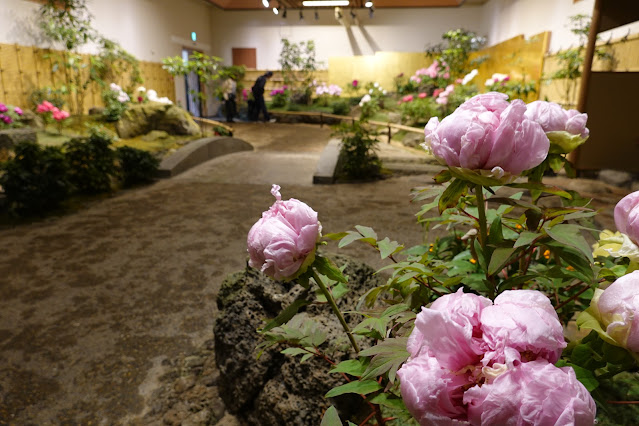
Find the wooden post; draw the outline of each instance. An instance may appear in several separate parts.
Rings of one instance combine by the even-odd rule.
[[[392,143],[391,142],[392,133],[392,129],[389,122],[388,124],[388,144]]]

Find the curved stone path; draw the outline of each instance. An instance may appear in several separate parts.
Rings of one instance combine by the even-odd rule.
[[[271,183],[281,184],[283,197],[301,199],[317,210],[325,232],[349,230],[356,224],[373,225],[379,234],[409,244],[418,244],[424,236],[413,215],[418,208],[409,204],[410,187],[426,184],[424,176],[405,176],[374,183],[325,186],[312,186],[312,176],[320,154],[330,135],[330,129],[315,126],[272,124],[237,124],[236,136],[255,145],[255,151],[232,154],[209,161],[174,178],[118,194],[74,213],[0,230],[0,424],[134,424],[148,408],[149,397],[158,385],[158,378],[167,371],[166,361],[180,354],[188,354],[212,336],[217,290],[224,277],[246,265],[245,239],[248,229],[274,201],[269,192]],[[377,258],[373,252],[357,246],[344,251],[374,264]]]

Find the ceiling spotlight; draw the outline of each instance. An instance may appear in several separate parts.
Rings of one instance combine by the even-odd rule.
[[[269,6],[269,0],[262,0],[262,3],[265,8],[268,8]]]
[[[279,13],[279,11],[277,7],[274,7],[272,10],[275,15],[278,15]]]
[[[369,8],[373,6],[373,2],[372,1],[368,1],[363,5],[368,8]]]
[[[302,20],[304,19],[304,16],[302,11],[300,8],[299,15],[299,19]]]
[[[282,18],[286,18],[287,16],[287,8],[285,7],[283,12],[282,14]]]

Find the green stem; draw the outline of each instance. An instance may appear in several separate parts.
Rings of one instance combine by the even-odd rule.
[[[337,317],[346,333],[349,339],[352,346],[357,354],[359,354],[360,350],[348,325],[345,320],[336,303],[332,295],[328,290],[319,275],[313,267],[312,271],[313,277],[322,292],[326,298],[333,311]]]
[[[485,203],[483,195],[483,185],[476,185],[476,196],[478,212],[479,219],[478,220],[480,231],[480,243],[485,253],[485,248],[487,241],[487,223],[486,216]]]

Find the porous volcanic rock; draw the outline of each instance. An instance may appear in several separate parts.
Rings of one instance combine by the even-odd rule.
[[[12,129],[6,129],[0,131],[0,148],[10,149],[20,143],[25,142],[30,142],[34,143],[37,142],[37,138],[36,131],[31,128],[14,128]]]
[[[242,424],[267,426],[272,425],[303,425],[320,424],[323,413],[331,404],[335,405],[343,419],[363,419],[369,411],[359,395],[349,394],[327,400],[323,395],[332,388],[346,382],[339,374],[328,374],[330,366],[324,359],[313,357],[301,364],[299,356],[293,357],[279,353],[288,346],[277,345],[263,351],[258,360],[255,348],[263,339],[256,330],[264,326],[263,320],[273,318],[294,300],[300,297],[314,300],[313,290],[305,290],[299,284],[277,282],[254,270],[248,269],[227,277],[221,288],[218,298],[219,315],[214,329],[216,361],[220,372],[219,393],[229,411],[237,416]],[[338,362],[349,358],[353,355],[343,330],[327,304],[311,304],[300,310],[301,319],[310,321],[328,334],[328,342],[320,346],[334,362]],[[349,277],[349,292],[337,301],[342,312],[353,309],[359,297],[369,289],[380,284],[372,269],[366,265],[343,257],[337,257],[337,264],[346,264],[345,274]],[[361,319],[345,313],[346,320],[353,326]]]

